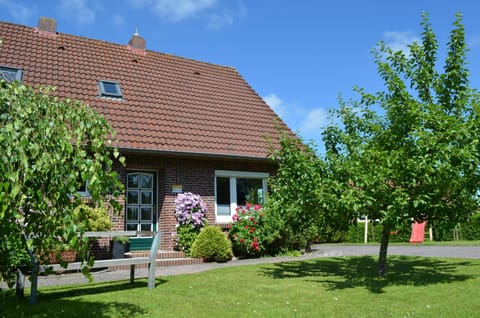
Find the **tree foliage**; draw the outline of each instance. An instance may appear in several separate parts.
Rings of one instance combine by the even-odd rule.
[[[108,206],[119,209],[118,203],[114,200],[121,185],[112,169],[113,160],[118,157],[118,152],[110,146],[113,132],[107,121],[86,105],[70,100],[60,100],[50,95],[50,89],[35,89],[15,83],[0,82],[0,269],[0,279],[10,279],[11,269],[17,265],[19,253],[28,250],[32,259],[42,255],[42,252],[55,250],[61,244],[78,249],[83,245],[78,236],[82,227],[75,223],[74,209],[81,204],[81,198],[75,192],[88,180],[88,188],[91,198],[90,205],[101,207],[106,199],[110,199]]]
[[[347,205],[372,219],[379,219],[383,225],[383,235],[379,258],[379,274],[383,275],[386,269],[386,257],[390,231],[402,220],[428,221],[431,225],[438,221],[446,219],[453,221],[465,219],[478,208],[479,164],[479,94],[469,87],[464,29],[458,14],[447,47],[447,55],[442,72],[437,64],[438,42],[429,22],[428,15],[424,15],[422,23],[423,30],[421,42],[410,45],[408,53],[394,51],[381,42],[373,52],[379,75],[384,83],[386,90],[372,94],[356,87],[361,100],[344,102],[336,113],[341,123],[327,128],[324,132],[326,148],[326,158],[342,162],[348,177],[347,183],[354,193]]]
[[[345,209],[346,205],[341,202],[349,199],[351,192],[344,182],[345,177],[343,167],[335,160],[322,160],[315,152],[313,145],[305,145],[299,138],[292,136],[286,132],[280,130],[280,148],[272,150],[272,158],[278,162],[278,169],[275,175],[270,180],[271,191],[266,206],[266,212],[273,215],[279,219],[282,225],[279,235],[284,242],[277,243],[287,247],[297,247],[309,249],[309,245],[313,240],[328,242],[338,241],[342,238],[342,234],[346,233],[354,217],[351,211]]]

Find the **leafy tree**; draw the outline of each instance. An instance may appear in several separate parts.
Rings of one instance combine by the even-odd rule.
[[[266,208],[267,214],[272,214],[281,220],[282,226],[279,234],[283,241],[276,243],[285,247],[302,248],[309,249],[311,241],[316,240],[331,242],[340,240],[348,230],[348,226],[354,218],[353,214],[342,202],[350,197],[352,190],[341,180],[345,178],[342,165],[338,165],[338,160],[323,160],[315,154],[314,145],[305,145],[299,138],[292,136],[285,132],[280,131],[280,147],[272,152],[272,158],[278,162],[278,169],[275,175],[269,180],[271,189]]]
[[[59,245],[65,245],[77,250],[87,245],[77,236],[83,227],[76,222],[75,208],[81,204],[81,198],[75,192],[88,180],[88,189],[91,196],[91,205],[101,206],[105,204],[116,209],[121,208],[115,200],[121,185],[112,169],[113,160],[118,157],[118,152],[110,146],[113,132],[107,121],[86,105],[70,100],[60,100],[50,95],[50,89],[35,89],[15,83],[0,82],[0,270],[0,279],[12,282],[12,271],[20,261],[18,256],[24,251],[28,251],[35,274],[38,263],[37,258],[45,256],[47,251],[56,250]]]
[[[341,162],[348,177],[347,184],[354,194],[346,203],[351,209],[367,215],[371,219],[379,219],[383,226],[378,269],[379,276],[386,272],[387,249],[391,230],[402,220],[427,221],[431,224],[447,219],[453,222],[461,221],[478,209],[479,167],[479,94],[469,87],[464,30],[461,20],[461,15],[457,15],[448,45],[443,72],[437,67],[437,54],[438,44],[426,14],[421,23],[423,30],[421,43],[410,44],[408,55],[401,51],[394,51],[383,43],[379,43],[373,54],[378,68],[378,72],[385,85],[385,91],[369,94],[362,89],[356,88],[361,100],[344,102],[336,113],[342,125],[332,125],[324,131],[327,158]]]

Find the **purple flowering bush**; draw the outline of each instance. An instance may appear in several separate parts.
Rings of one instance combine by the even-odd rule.
[[[190,250],[193,243],[203,227],[207,224],[206,214],[207,210],[205,202],[201,199],[200,195],[189,192],[178,194],[175,203],[175,215],[177,222],[177,231],[174,235],[177,250],[183,251],[188,256],[190,256]]]
[[[198,228],[200,229],[207,224],[206,214],[207,210],[205,202],[201,199],[200,195],[188,192],[178,194],[175,203],[175,214],[177,222],[180,226],[185,225],[190,225],[194,228]]]

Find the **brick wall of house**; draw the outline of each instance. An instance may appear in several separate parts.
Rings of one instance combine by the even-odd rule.
[[[156,172],[157,178],[156,208],[157,212],[158,229],[164,232],[161,244],[161,249],[173,249],[174,245],[172,235],[176,230],[176,220],[174,214],[174,203],[176,196],[172,191],[172,185],[181,184],[184,192],[192,192],[200,195],[205,202],[208,210],[207,217],[210,224],[215,224],[214,179],[216,170],[250,171],[255,172],[267,172],[272,173],[274,170],[274,165],[270,162],[211,159],[180,158],[149,155],[135,155],[131,154],[126,156],[126,168],[119,165],[114,167],[119,173],[120,180],[125,185],[127,172],[134,171],[152,171]],[[113,215],[112,219],[114,226],[114,230],[125,230],[125,210],[118,215]],[[119,202],[124,205],[124,197],[122,197]]]

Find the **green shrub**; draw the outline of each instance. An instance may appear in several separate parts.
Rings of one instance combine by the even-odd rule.
[[[191,248],[194,242],[199,234],[201,230],[200,228],[196,228],[189,225],[180,225],[177,229],[174,240],[175,240],[175,248],[176,250],[184,252],[186,256],[191,256]]]
[[[74,216],[77,226],[85,231],[106,231],[111,229],[112,223],[110,217],[108,213],[104,207],[91,207],[83,204],[74,209]]]
[[[358,222],[355,224],[351,225],[347,234],[346,234],[344,242],[351,243],[364,243],[365,222]],[[411,222],[406,222],[408,223],[398,225],[391,231],[390,242],[408,242],[410,238],[411,232]],[[375,242],[379,243],[381,241],[382,231],[382,225],[377,223],[369,223],[368,226],[368,237],[367,235],[368,242]]]
[[[191,256],[198,258],[203,258],[207,261],[225,262],[231,260],[232,256],[232,250],[230,242],[220,228],[216,226],[208,226],[203,228],[193,244],[191,250]]]
[[[427,223],[425,230],[425,237],[428,236],[429,227],[432,226],[433,230],[433,241],[452,241],[456,239],[465,240],[480,240],[480,213],[475,213],[468,221],[457,223],[453,223],[448,220],[442,221],[438,221],[434,223]],[[398,225],[391,231],[390,242],[409,242],[412,228],[412,224],[408,221]],[[359,223],[351,225],[347,234],[343,242],[352,243],[364,243],[364,235],[365,223],[357,222]],[[381,239],[382,229],[382,224],[369,223],[368,234],[368,242],[375,242],[379,243]]]
[[[475,213],[471,218],[469,222],[465,222],[461,230],[462,232],[462,239],[465,240],[480,240],[480,213]]]
[[[465,240],[480,240],[480,213],[476,213],[471,216],[469,220],[459,223],[453,223],[446,220],[437,222],[433,224],[433,236],[435,241],[451,241],[456,239]]]

